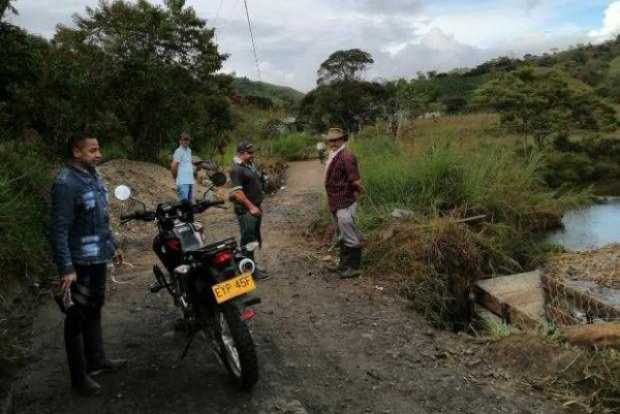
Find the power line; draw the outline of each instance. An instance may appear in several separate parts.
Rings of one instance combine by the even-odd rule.
[[[247,4],[247,0],[243,0],[244,5],[247,19],[248,25],[251,41],[253,53],[257,70],[259,81],[262,81],[262,79],[259,62],[257,54],[252,26]]]
[[[220,2],[219,6],[217,10],[216,16],[214,20],[212,25],[214,29],[214,35],[216,43],[218,43],[217,35],[216,32],[217,32],[216,23],[219,18],[222,8],[224,0],[220,0]]]

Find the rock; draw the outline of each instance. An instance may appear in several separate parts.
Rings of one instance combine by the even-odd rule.
[[[274,403],[273,407],[276,411],[275,412],[286,414],[308,414],[308,413],[301,403],[301,402],[297,400],[287,401],[279,400]]]
[[[604,323],[600,324],[572,326],[563,329],[562,332],[570,344],[579,346],[605,348],[611,348],[620,349],[620,323]]]
[[[410,210],[402,209],[394,209],[391,214],[392,217],[398,219],[402,220],[406,220],[410,219],[414,217],[414,212]]]

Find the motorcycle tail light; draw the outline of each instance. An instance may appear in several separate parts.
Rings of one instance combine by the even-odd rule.
[[[250,320],[255,317],[257,313],[253,310],[252,309],[248,309],[244,311],[243,311],[241,315],[242,320],[246,321]]]
[[[228,251],[221,251],[214,256],[212,260],[212,264],[219,267],[229,264],[233,257],[231,253]]]
[[[177,251],[181,249],[181,244],[179,240],[177,239],[173,239],[166,241],[166,245],[169,249],[173,251]]]

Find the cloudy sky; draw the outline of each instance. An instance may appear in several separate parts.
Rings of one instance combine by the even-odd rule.
[[[376,62],[366,75],[370,79],[414,78],[416,72],[434,70],[443,71],[458,67],[471,67],[493,57],[504,55],[519,57],[526,53],[540,53],[581,43],[604,41],[620,33],[620,0],[247,0],[254,31],[263,80],[307,91],[315,86],[317,66],[333,52],[340,49],[360,48],[371,53]],[[242,0],[187,0],[187,4],[192,7],[215,28],[221,51],[231,54],[225,65],[225,71],[257,79],[258,75],[251,50],[248,29]],[[70,24],[73,13],[83,14],[85,6],[96,6],[99,0],[17,0],[15,4],[20,15],[10,18],[13,22],[45,37],[52,37],[57,23]],[[159,4],[163,0],[151,0]]]

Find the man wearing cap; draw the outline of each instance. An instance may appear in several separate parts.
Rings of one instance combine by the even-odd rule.
[[[355,223],[358,196],[364,191],[362,184],[357,162],[355,155],[346,148],[347,135],[341,128],[330,128],[325,138],[330,151],[326,165],[325,184],[329,208],[332,215],[337,224],[340,256],[339,266],[333,270],[338,272],[343,279],[357,277],[361,274],[361,247],[362,237]]]
[[[240,243],[246,252],[248,257],[255,261],[254,250],[262,244],[261,233],[261,228],[262,215],[261,204],[263,200],[263,180],[254,163],[254,149],[252,144],[248,142],[240,142],[237,147],[237,151],[230,174],[232,188],[229,196],[234,205],[234,210],[239,223],[241,236]],[[253,277],[259,280],[264,280],[269,277],[268,273],[257,265]]]
[[[171,167],[172,176],[176,181],[177,194],[179,201],[187,200],[191,202],[193,200],[195,184],[193,163],[192,162],[192,152],[189,146],[191,138],[187,133],[183,132],[180,136],[179,141],[179,147],[174,151]]]

